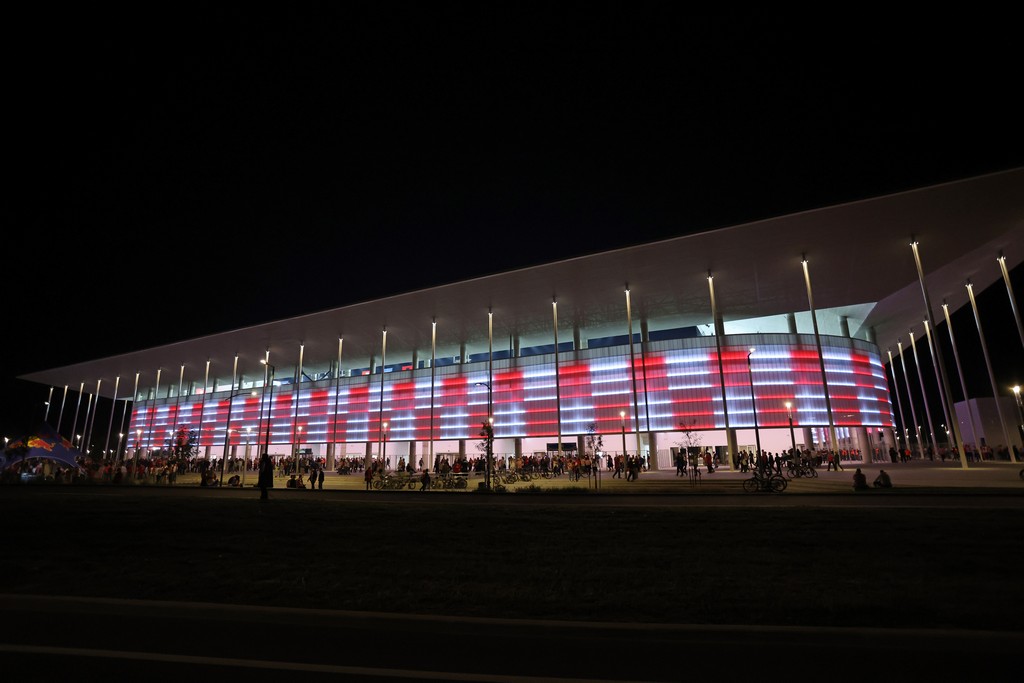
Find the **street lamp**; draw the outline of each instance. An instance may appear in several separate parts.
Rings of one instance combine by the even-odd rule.
[[[751,364],[751,355],[757,350],[752,346],[747,355],[748,374],[750,383],[750,387],[755,434],[756,451],[755,458],[756,463],[760,461],[761,451],[759,437],[759,430],[756,409],[756,404]]]
[[[243,459],[243,463],[241,483],[244,489],[248,462],[248,458],[250,455],[250,451],[252,427],[250,426],[246,426],[246,446]]]
[[[267,385],[269,384],[270,388],[270,394],[267,402],[268,406],[268,414],[265,435],[266,433],[265,447],[264,452],[269,453],[269,449],[271,429],[272,414],[273,384],[276,371],[275,366],[271,364],[265,358],[259,361],[266,366],[265,379],[263,389],[265,395]],[[261,408],[261,418],[262,416],[262,406]]]
[[[488,393],[488,426],[486,431],[485,476],[485,487],[488,492],[491,490],[491,465],[493,445],[493,425],[492,390],[490,382],[476,382],[475,386],[486,386]]]
[[[388,427],[388,423],[386,421],[382,423],[380,431],[380,443],[379,454],[380,466],[386,470],[386,434]]]
[[[623,472],[625,472],[627,463],[626,442],[625,429],[625,411],[620,411],[621,430],[622,440],[622,448],[623,454],[622,456]]]
[[[115,455],[114,464],[116,466],[120,459],[121,451],[121,445],[124,434],[119,432],[118,436],[117,449]]]
[[[1022,405],[1021,390],[1020,384],[1012,387],[1018,411],[1018,430],[1022,439],[1024,443],[1024,405]]]
[[[301,439],[303,427],[300,424],[297,428],[297,443],[295,447],[295,451],[294,455],[295,459],[295,472],[298,473],[300,468],[300,460],[302,448],[301,447]]]
[[[136,471],[138,467],[139,453],[142,444],[141,439],[142,429],[140,428],[136,430],[136,438],[137,436],[135,451],[133,455],[133,463],[129,471],[129,478],[134,479]]]
[[[230,446],[230,433],[233,431],[237,432],[239,430],[231,428],[231,417],[233,405],[233,399],[244,392],[240,387],[239,390],[232,392],[227,399],[228,403],[228,411],[226,423],[226,432],[224,448],[221,461],[221,469],[220,486],[224,485],[225,470]],[[251,395],[255,396],[255,391],[253,390]]]
[[[788,401],[784,403],[787,410],[790,436],[791,436],[792,452],[793,458],[795,459],[797,454],[796,451],[795,438],[793,425],[792,406],[791,402]]]

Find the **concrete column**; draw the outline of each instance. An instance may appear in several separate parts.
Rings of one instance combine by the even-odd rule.
[[[373,455],[373,451],[374,443],[370,441],[365,442],[364,464],[364,468],[368,468],[372,465]]]
[[[579,351],[581,348],[581,334],[578,322],[573,322],[573,345],[574,351]]]
[[[648,462],[650,471],[656,471],[659,469],[658,460],[658,433],[654,432],[648,432],[649,454]]]
[[[841,336],[847,338],[851,338],[848,317],[844,315],[845,316],[840,316],[840,326]]]
[[[332,442],[327,444],[326,455],[326,465],[327,469],[333,471],[335,468],[335,443]]]
[[[794,313],[786,313],[786,319],[788,327],[788,332],[791,334],[797,334],[798,332],[797,323],[796,318]]]
[[[866,333],[866,340],[873,344],[877,344],[877,339],[875,330],[873,326],[867,328]]]
[[[466,440],[461,438],[458,442],[458,452],[460,459],[466,456]]]
[[[414,372],[417,369],[418,357],[418,351],[413,351],[412,356],[411,365]]]
[[[460,363],[466,363],[466,346],[465,342],[460,343],[460,350],[459,355],[460,359]]]
[[[369,359],[369,375],[373,375],[375,370],[376,364],[375,358],[372,354]]]
[[[520,357],[520,338],[518,334],[513,336],[512,345],[512,355],[517,358]]]
[[[586,439],[585,435],[577,435],[576,439],[577,441],[577,450],[580,455],[584,454],[586,451]]]
[[[857,427],[853,429],[855,447],[861,451],[861,462],[864,464],[869,464],[873,462],[875,443],[871,441],[869,431],[864,427]]]
[[[408,462],[412,464],[418,471],[422,467],[419,465],[417,451],[417,442],[412,440],[409,444],[409,449]],[[426,462],[424,462],[424,467],[426,466]]]
[[[814,449],[814,441],[813,436],[812,429],[808,427],[801,428],[804,444],[805,449],[812,450]]]
[[[514,455],[517,457],[521,457],[523,454],[523,439],[518,437],[514,439]]]
[[[209,445],[205,447],[204,454],[204,459],[208,461],[211,459],[211,448],[213,448]]]
[[[738,456],[738,450],[736,430],[734,429],[726,429],[727,449],[727,458],[731,458],[732,462],[729,463],[732,469],[737,470],[738,468],[738,463],[734,461]]]

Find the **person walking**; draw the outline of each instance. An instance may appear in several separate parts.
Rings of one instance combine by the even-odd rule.
[[[273,462],[265,451],[260,458],[258,469],[258,486],[261,492],[260,499],[264,500],[268,499],[268,490],[273,487]]]
[[[322,491],[325,477],[324,468],[320,467],[318,471],[317,476],[317,485],[318,489]]]

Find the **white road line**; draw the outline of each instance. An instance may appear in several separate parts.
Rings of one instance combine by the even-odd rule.
[[[56,655],[201,665],[226,666],[230,667],[382,677],[434,680],[441,679],[463,681],[476,681],[488,683],[514,683],[524,681],[536,683],[642,683],[615,679],[595,679],[511,676],[492,674],[427,671],[288,662],[213,657],[130,651],[8,644],[0,643],[0,652],[39,655]]]

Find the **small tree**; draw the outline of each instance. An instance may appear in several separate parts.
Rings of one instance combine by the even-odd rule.
[[[677,445],[684,451],[684,457],[688,457],[692,451],[701,449],[702,443],[702,434],[695,429],[696,423],[695,419],[688,422],[680,422],[679,425],[683,435]]]
[[[183,426],[177,432],[170,449],[170,455],[172,460],[176,463],[183,461],[187,461],[198,454],[197,431],[189,429]]]

